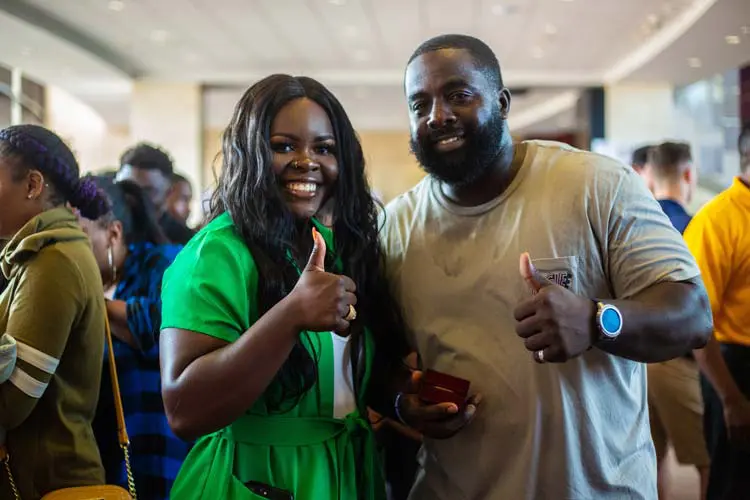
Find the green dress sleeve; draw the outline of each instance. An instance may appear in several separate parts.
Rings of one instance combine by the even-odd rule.
[[[236,232],[229,216],[225,214],[214,221],[192,239],[180,253],[164,275],[162,291],[162,329],[173,328],[188,330],[208,335],[229,342],[235,342],[258,318],[256,296],[258,277],[256,265],[247,247]]]

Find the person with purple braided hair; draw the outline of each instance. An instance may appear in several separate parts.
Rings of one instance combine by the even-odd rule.
[[[16,347],[15,366],[7,381],[0,383],[0,427],[7,431],[6,444],[10,458],[8,462],[19,494],[12,493],[6,467],[0,468],[0,498],[36,499],[59,488],[104,484],[104,473],[92,426],[99,393],[104,345],[105,302],[101,276],[88,239],[79,225],[71,206],[93,221],[109,211],[108,199],[91,180],[80,180],[78,164],[72,152],[56,134],[40,126],[20,125],[0,130],[0,238],[8,241],[0,253],[0,270],[9,283],[0,296],[0,336],[13,337]]]

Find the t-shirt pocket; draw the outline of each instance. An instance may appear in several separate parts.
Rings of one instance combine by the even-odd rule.
[[[547,279],[553,283],[563,287],[577,294],[580,294],[580,278],[578,272],[578,256],[563,256],[565,257],[543,258],[532,258],[532,263],[537,270]]]

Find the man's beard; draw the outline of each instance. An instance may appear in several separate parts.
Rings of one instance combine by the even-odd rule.
[[[421,139],[410,138],[410,148],[423,169],[440,181],[456,187],[461,187],[469,185],[477,181],[490,169],[502,150],[502,143],[505,122],[498,109],[486,123],[478,127],[471,126],[462,128],[464,142],[463,146],[456,150],[443,153],[436,150],[436,144],[434,140],[435,136],[448,134],[456,129],[452,127],[441,130]]]

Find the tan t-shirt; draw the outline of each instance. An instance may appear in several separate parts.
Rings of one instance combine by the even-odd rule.
[[[522,167],[509,188],[498,198],[480,207],[458,207],[445,198],[437,181],[430,177],[389,204],[386,210],[384,236],[390,281],[403,308],[413,344],[426,366],[471,380],[473,391],[485,395],[476,419],[451,440],[427,440],[420,455],[421,471],[411,497],[417,500],[617,499],[656,499],[655,455],[648,427],[645,365],[593,349],[564,364],[536,364],[517,335],[512,311],[521,298],[530,293],[519,273],[519,254],[528,250],[536,267],[577,294],[592,298],[630,298],[656,282],[688,280],[700,274],[682,239],[635,173],[615,160],[557,143],[530,141],[523,144]]]

